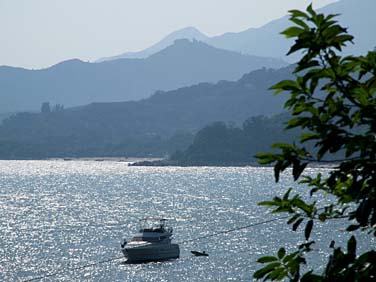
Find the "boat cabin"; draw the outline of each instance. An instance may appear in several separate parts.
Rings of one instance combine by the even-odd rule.
[[[138,242],[142,241],[147,242],[160,242],[164,241],[168,243],[167,241],[171,241],[172,233],[173,232],[172,228],[167,226],[166,223],[167,219],[160,219],[146,218],[141,220],[140,221],[140,226],[139,231],[132,239],[133,242]]]
[[[166,233],[164,232],[172,233],[172,228],[167,226],[166,222],[168,220],[166,219],[158,219],[150,218],[140,219],[140,225],[139,232],[147,232]]]

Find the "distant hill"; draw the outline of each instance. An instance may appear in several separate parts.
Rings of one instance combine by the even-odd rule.
[[[151,47],[139,52],[127,53],[118,56],[106,58],[108,60],[116,59],[120,57],[129,58],[144,58],[159,51],[161,46],[165,47],[173,43],[172,38],[187,38],[194,39],[205,42],[210,45],[220,48],[239,52],[243,54],[249,54],[267,57],[280,58],[294,62],[296,56],[287,57],[285,56],[290,47],[292,42],[284,37],[279,33],[291,25],[288,15],[270,22],[259,28],[252,28],[239,32],[229,32],[222,35],[212,37],[208,37],[196,29],[192,27],[174,32]],[[319,12],[341,14],[338,18],[340,23],[349,28],[349,32],[355,36],[355,44],[344,50],[348,53],[356,54],[363,53],[376,47],[376,33],[372,31],[376,23],[376,18],[373,13],[376,9],[376,0],[340,0],[340,1],[330,4],[318,10]]]
[[[101,58],[95,62],[100,62],[120,59],[131,58],[146,58],[164,49],[169,46],[173,45],[176,40],[181,39],[187,39],[191,41],[195,40],[204,42],[209,38],[197,29],[193,27],[187,27],[176,31],[170,34],[155,44],[148,48],[139,52],[127,52],[116,56]]]
[[[288,121],[291,116],[287,113],[283,113],[269,118],[262,116],[253,117],[246,120],[241,127],[232,126],[222,122],[216,122],[208,125],[199,131],[194,138],[193,142],[186,150],[175,152],[166,163],[177,165],[239,165],[253,164],[258,162],[254,156],[258,153],[271,151],[270,146],[275,143],[292,142],[297,138],[298,134],[297,130],[284,131],[284,123]]]
[[[233,80],[248,72],[262,67],[273,68],[286,66],[286,63],[280,60],[251,56],[247,56],[234,52],[215,48],[201,42],[180,39],[172,45],[145,59],[121,59],[113,61],[98,63],[88,63],[77,60],[66,61],[46,69],[38,70],[30,70],[8,67],[0,67],[0,112],[11,112],[27,110],[38,110],[42,102],[51,102],[51,104],[62,104],[68,107],[87,104],[93,102],[107,102],[137,100],[151,96],[156,90],[169,90],[202,82],[216,82],[220,80]]]
[[[107,103],[95,103],[85,106],[37,114],[29,113],[21,113],[4,120],[0,128],[0,158],[29,158],[79,156],[161,156],[184,148],[190,144],[193,134],[203,127],[215,121],[233,122],[239,124],[249,117],[259,115],[272,115],[280,112],[287,95],[282,94],[275,97],[268,89],[270,85],[284,78],[289,78],[291,71],[291,67],[278,70],[266,69],[257,70],[245,75],[237,81],[221,81],[215,84],[203,83],[166,92],[161,91],[149,98],[135,102]]]
[[[16,113],[0,113],[0,124],[3,122],[1,121],[13,115],[14,114]]]
[[[273,21],[259,28],[251,28],[241,32],[235,33],[226,33],[220,36],[213,37],[206,40],[207,43],[216,47],[240,52],[246,54],[251,54],[260,56],[264,56],[287,59],[284,57],[290,47],[292,42],[284,38],[280,33],[282,31],[292,24],[287,16]],[[318,10],[319,12],[335,14],[341,14],[337,19],[339,23],[348,28],[348,32],[355,36],[355,45],[352,45],[345,49],[345,53],[357,54],[372,50],[376,45],[376,33],[372,30],[376,25],[376,17],[373,15],[376,10],[376,1],[372,0],[340,0],[340,1],[330,4]]]

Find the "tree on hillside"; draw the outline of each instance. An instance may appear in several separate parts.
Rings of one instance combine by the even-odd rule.
[[[302,134],[297,142],[292,144],[273,144],[274,148],[278,149],[278,153],[262,153],[257,156],[261,164],[274,164],[275,179],[278,183],[280,173],[291,167],[294,180],[306,186],[310,191],[311,198],[305,199],[291,188],[282,196],[259,204],[273,208],[273,213],[287,213],[291,216],[288,221],[294,231],[302,229],[306,241],[298,246],[296,252],[288,253],[281,247],[276,256],[261,257],[258,261],[264,266],[254,273],[254,278],[268,280],[313,281],[376,281],[376,253],[372,244],[364,253],[359,253],[357,246],[357,232],[367,233],[371,240],[376,235],[376,54],[374,50],[363,56],[340,56],[342,48],[352,41],[353,37],[335,21],[336,15],[317,14],[310,5],[305,12],[294,10],[290,11],[291,20],[295,25],[282,32],[287,38],[295,38],[295,42],[288,53],[302,52],[302,56],[294,71],[295,79],[282,81],[272,87],[277,93],[288,91],[291,95],[285,106],[293,115],[287,124],[287,129],[301,129]],[[307,254],[312,251],[313,241],[311,235],[318,221],[324,222],[334,218],[343,218],[348,237],[347,248],[341,248],[335,241],[334,237],[328,245],[329,255],[324,273],[315,273],[308,263]],[[319,174],[312,176],[304,175],[305,167],[312,162],[325,162],[328,158],[333,159],[333,155],[342,157],[336,161],[336,165],[326,176]],[[312,196],[318,197],[330,194],[334,200],[320,207]]]

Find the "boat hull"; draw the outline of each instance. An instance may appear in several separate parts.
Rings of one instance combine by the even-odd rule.
[[[145,246],[130,247],[126,247],[122,248],[123,253],[127,259],[128,262],[135,263],[145,262],[152,261],[159,261],[179,258],[180,254],[180,250],[178,244],[149,244]]]

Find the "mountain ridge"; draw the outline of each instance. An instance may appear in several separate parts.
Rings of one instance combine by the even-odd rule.
[[[218,48],[234,51],[245,54],[283,59],[292,63],[296,60],[297,56],[291,56],[286,59],[286,55],[292,42],[279,34],[290,25],[288,15],[275,19],[257,28],[252,27],[238,32],[228,32],[215,36],[196,39]],[[338,19],[341,24],[349,27],[349,33],[355,36],[355,44],[345,49],[345,53],[350,53],[359,54],[368,51],[376,46],[376,35],[370,36],[369,29],[370,26],[376,26],[376,17],[373,16],[373,11],[376,10],[376,1],[372,0],[364,0],[360,1],[352,0],[342,0],[327,5],[319,9],[318,12],[341,14]],[[144,50],[149,50],[147,54],[150,56],[152,49],[148,48],[139,52],[132,52],[132,57],[145,56]],[[152,46],[162,43],[167,44],[163,39]],[[106,59],[116,59],[116,57],[109,57]],[[196,29],[200,35],[202,33]]]
[[[208,37],[197,29],[197,28],[189,26],[175,31],[169,34],[156,43],[145,49],[141,51],[135,52],[127,52],[114,56],[107,57],[101,58],[95,61],[97,63],[112,60],[128,58],[146,58],[153,54],[154,54],[160,51],[173,44],[175,40],[182,39],[187,39],[192,40],[194,39],[198,41],[205,41]]]
[[[233,80],[245,73],[263,67],[277,68],[288,65],[281,60],[242,55],[234,51],[222,50],[201,42],[181,39],[159,52],[145,59],[121,59],[99,63],[90,63],[75,59],[61,62],[49,68],[37,70],[31,70],[8,67],[0,67],[0,89],[2,89],[2,102],[0,106],[0,112],[12,112],[28,110],[33,111],[38,110],[43,102],[49,102],[53,104],[63,104],[67,107],[87,104],[93,102],[116,102],[142,99],[148,97],[158,90],[172,90],[183,86],[187,86],[201,82],[216,82],[220,80]]]

